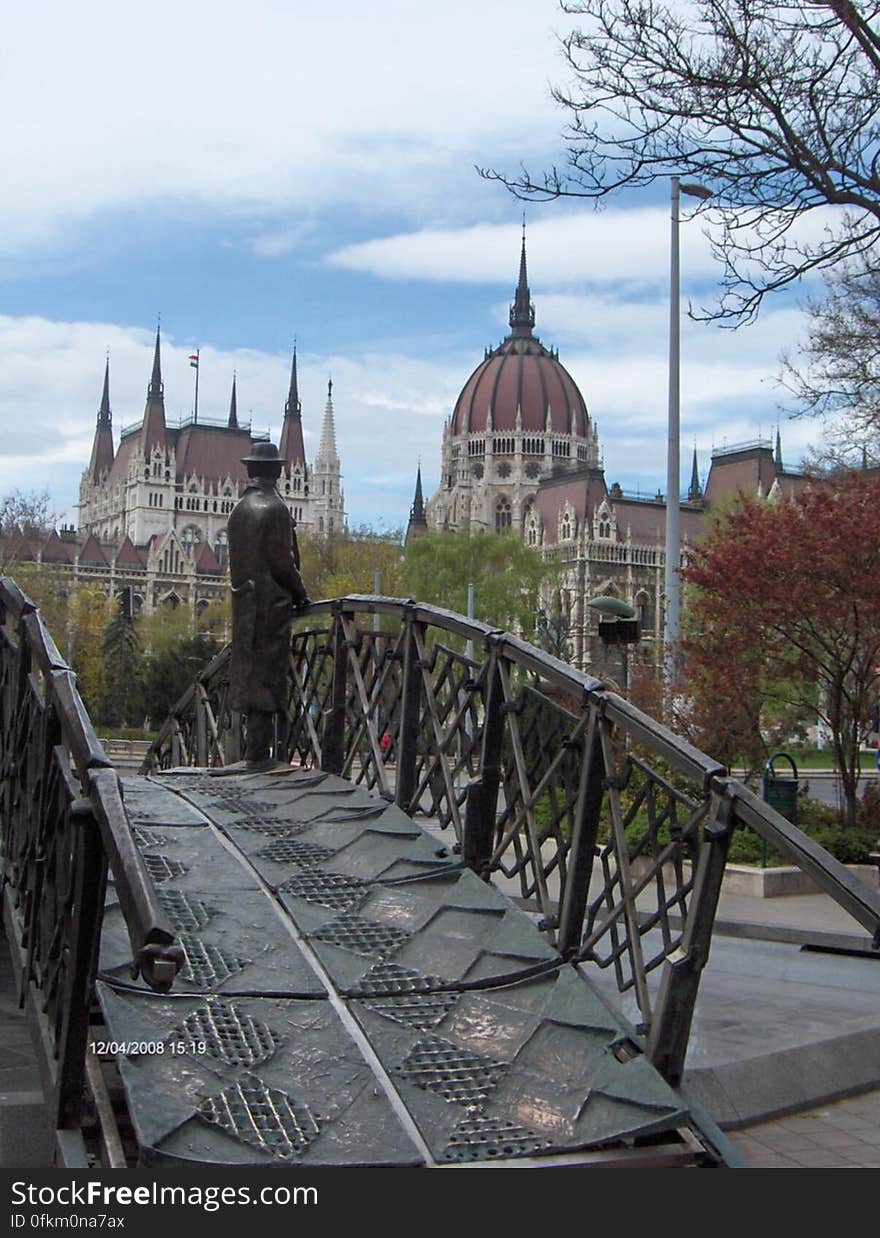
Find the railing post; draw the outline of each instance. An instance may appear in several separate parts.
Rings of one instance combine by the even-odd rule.
[[[234,764],[242,758],[242,714],[237,711],[231,711],[229,724],[224,734],[223,741],[223,758],[226,765]]]
[[[484,721],[480,765],[480,777],[468,786],[462,846],[464,862],[480,875],[488,875],[497,816],[497,803],[502,771],[501,758],[504,723],[504,697],[499,665],[498,644],[493,642],[488,660]]]
[[[330,635],[333,662],[330,706],[324,717],[321,748],[321,769],[332,774],[341,774],[344,766],[347,674],[347,652],[341,604],[333,604],[333,624]]]
[[[418,741],[422,698],[422,678],[415,635],[416,622],[413,616],[412,608],[408,606],[405,611],[404,619],[405,629],[404,641],[400,725],[398,740],[397,765],[395,791],[395,803],[406,812],[412,812],[417,805],[413,804],[417,786]]]
[[[206,693],[202,684],[197,681],[195,685],[195,698],[194,702],[195,710],[196,736],[196,760],[195,764],[201,767],[207,767],[209,763],[208,758],[208,731],[206,711]]]
[[[183,755],[183,748],[180,735],[180,725],[179,720],[175,716],[174,721],[174,729],[171,739],[171,761],[172,767],[180,767],[184,764]]]
[[[22,622],[23,614],[16,616],[7,611],[4,616],[4,623],[10,641],[14,641],[16,655],[13,663],[4,674],[2,741],[0,745],[0,776],[2,783],[0,790],[0,841],[8,861],[7,843],[14,809],[19,758],[15,746],[15,730],[24,696],[29,666],[25,629]]]
[[[590,719],[583,745],[576,813],[572,834],[565,888],[560,895],[560,920],[557,944],[559,950],[564,956],[574,950],[579,944],[588,897],[604,790],[604,763],[599,728],[601,724],[599,710],[595,705],[590,705]]]
[[[705,828],[706,838],[702,847],[685,929],[679,950],[664,965],[647,1051],[647,1055],[660,1074],[674,1087],[680,1082],[683,1072],[692,1019],[702,971],[708,959],[713,926],[733,829],[733,801],[730,795],[713,792],[712,803]]]
[[[494,818],[484,812],[484,787],[483,780],[479,778],[469,782],[466,791],[465,810],[461,848],[463,863],[484,880],[489,880],[492,849]]]
[[[107,868],[107,859],[102,843],[99,827],[89,800],[82,797],[72,803],[69,810],[71,828],[75,831],[75,881],[73,893],[74,922],[70,932],[71,945],[67,973],[67,996],[64,1006],[63,1024],[58,1039],[58,1075],[53,1117],[56,1128],[72,1128],[78,1124],[82,1103],[86,1055],[88,1051],[89,1015],[92,985],[102,918]]]

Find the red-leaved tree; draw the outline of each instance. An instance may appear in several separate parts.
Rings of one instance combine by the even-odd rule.
[[[683,642],[688,687],[702,713],[716,701],[719,720],[735,705],[758,722],[762,709],[766,717],[782,708],[808,715],[817,710],[828,728],[844,795],[844,825],[855,824],[860,738],[876,707],[880,664],[880,475],[854,473],[812,484],[795,498],[775,502],[747,497],[723,517],[696,548],[682,576],[690,586],[689,634]]]

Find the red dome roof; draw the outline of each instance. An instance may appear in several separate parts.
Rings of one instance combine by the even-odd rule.
[[[489,408],[492,412],[492,430],[513,430],[516,426],[517,407],[521,408],[521,426],[524,431],[544,432],[550,407],[552,432],[586,437],[588,424],[586,405],[576,384],[557,358],[532,335],[526,337],[511,335],[478,366],[466,383],[456,403],[452,419],[452,435],[486,431]]]
[[[516,429],[517,409],[521,409],[521,428],[528,432],[542,432],[546,429],[548,407],[551,413],[551,428],[554,433],[587,436],[588,416],[584,400],[574,381],[552,352],[545,348],[533,334],[535,316],[527,281],[525,238],[524,234],[515,300],[510,311],[511,333],[498,348],[488,354],[467,381],[455,405],[451,427],[453,436],[486,431],[490,408],[493,431],[510,431]]]

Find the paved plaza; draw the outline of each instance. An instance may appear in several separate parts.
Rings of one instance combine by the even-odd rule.
[[[870,1092],[804,1112],[793,1114],[732,1133],[730,1138],[751,1168],[880,1168],[880,1088]]]

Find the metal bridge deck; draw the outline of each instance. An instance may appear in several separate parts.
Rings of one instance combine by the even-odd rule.
[[[334,776],[282,766],[261,774],[183,770],[124,780],[125,803],[143,856],[187,958],[171,996],[159,996],[130,978],[128,933],[111,891],[103,931],[98,987],[107,1041],[113,1043],[143,1164],[443,1166],[470,1163],[586,1163],[611,1156],[638,1159],[652,1142],[655,1157],[693,1161],[696,1147],[683,1103],[630,1041],[625,1028],[581,972],[562,962],[529,918],[476,876],[398,808]]]

